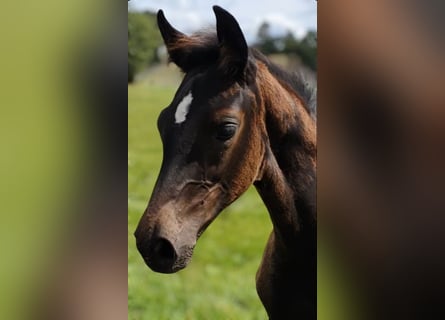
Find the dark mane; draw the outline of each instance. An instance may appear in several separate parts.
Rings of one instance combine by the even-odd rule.
[[[264,63],[272,74],[278,79],[287,84],[297,92],[303,99],[306,105],[311,116],[315,118],[316,114],[316,106],[317,102],[316,97],[316,84],[308,80],[306,75],[302,71],[293,73],[290,73],[284,70],[279,66],[270,61],[267,57],[257,50],[258,49],[251,48],[250,51],[253,56],[258,60]]]
[[[182,60],[182,65],[188,65],[188,71],[194,68],[209,66],[217,62],[219,58],[220,48],[216,33],[204,31],[192,35],[186,38],[178,39],[174,45],[170,49],[170,60]],[[289,73],[277,65],[272,62],[264,55],[256,49],[250,47],[249,54],[266,65],[269,71],[279,80],[287,84],[298,93],[306,104],[308,111],[314,119],[316,116],[316,106],[317,102],[316,97],[316,83],[311,83],[314,81],[309,81],[307,76],[302,72]],[[185,50],[188,54],[183,54]]]

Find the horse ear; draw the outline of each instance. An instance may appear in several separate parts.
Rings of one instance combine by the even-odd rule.
[[[221,67],[225,70],[229,70],[229,73],[233,76],[238,77],[242,76],[246,67],[248,58],[248,47],[242,31],[236,19],[228,12],[220,7],[215,5],[213,8],[216,18],[217,26],[217,37],[221,47],[220,62]]]
[[[158,10],[157,17],[158,26],[168,52],[170,60],[176,64],[180,68],[186,73],[188,69],[188,58],[189,54],[185,46],[193,44],[193,39],[182,33],[174,28],[167,20],[162,10]]]
[[[162,10],[159,10],[157,14],[157,20],[159,29],[165,44],[167,47],[167,49],[172,46],[181,38],[182,38],[187,36],[185,35],[174,28],[167,20]]]

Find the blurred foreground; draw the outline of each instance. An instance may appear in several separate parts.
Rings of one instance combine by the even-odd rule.
[[[2,76],[1,112],[0,119],[2,154],[0,158],[0,215],[1,260],[0,267],[0,319],[124,319],[127,313],[127,268],[126,264],[127,184],[126,64],[127,53],[126,9],[123,2],[119,9],[108,2],[81,1],[64,3],[54,1],[24,2],[8,2],[3,4],[1,33],[4,45],[1,62]]]
[[[443,89],[445,70],[443,32],[444,2],[432,1],[400,1],[392,2],[343,0],[319,3],[318,13],[319,65],[318,148],[318,204],[319,248],[329,252],[331,264],[335,266],[338,274],[332,293],[343,292],[349,301],[340,319],[444,319],[445,294],[443,295],[445,258],[443,225],[445,208],[445,93]],[[319,259],[319,271],[325,269],[328,261]],[[331,315],[326,310],[320,317],[328,320]]]

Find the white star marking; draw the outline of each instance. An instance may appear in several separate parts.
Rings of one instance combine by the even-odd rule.
[[[175,114],[175,123],[179,124],[185,121],[187,115],[189,111],[189,108],[192,102],[193,98],[192,94],[193,93],[189,92],[178,105]]]

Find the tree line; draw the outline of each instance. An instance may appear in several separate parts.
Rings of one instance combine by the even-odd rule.
[[[304,37],[300,40],[295,37],[291,31],[289,31],[283,36],[272,36],[270,32],[270,23],[265,22],[259,26],[257,34],[257,41],[253,46],[260,50],[264,54],[268,55],[278,53],[291,54],[295,54],[299,56],[303,64],[315,71],[317,70],[317,34],[315,30],[309,30]]]
[[[157,49],[162,45],[162,40],[156,24],[156,14],[149,12],[128,12],[128,83],[133,82],[136,74],[145,68],[158,61]],[[315,71],[317,70],[317,34],[315,30],[308,31],[306,35],[301,39],[297,39],[290,30],[283,36],[272,36],[270,32],[270,25],[265,21],[259,28],[257,34],[257,41],[252,45],[265,54],[283,53],[284,54],[295,54],[299,56],[303,64]]]
[[[158,58],[156,52],[157,48],[162,44],[162,39],[157,26],[155,14],[150,12],[128,12],[128,81],[129,83],[133,82],[136,74],[143,69],[157,61]]]

